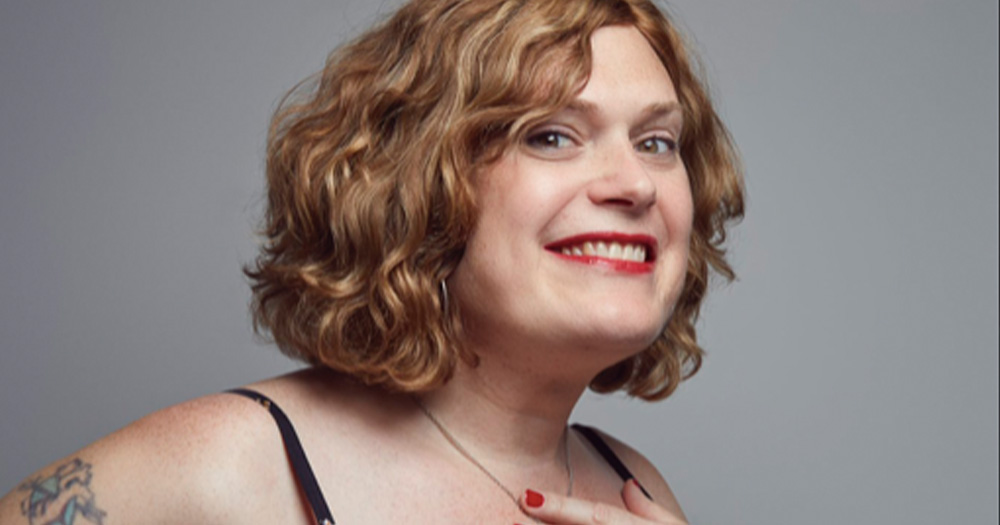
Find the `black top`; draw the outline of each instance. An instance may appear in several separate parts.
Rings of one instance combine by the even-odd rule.
[[[321,525],[333,525],[335,522],[291,422],[278,405],[261,393],[247,389],[239,388],[230,390],[228,392],[245,396],[257,402],[267,409],[275,420],[281,434],[296,480],[303,491],[317,523]],[[598,433],[593,428],[573,423],[572,428],[585,437],[624,481],[635,478],[629,470]],[[645,494],[650,496],[642,489]]]

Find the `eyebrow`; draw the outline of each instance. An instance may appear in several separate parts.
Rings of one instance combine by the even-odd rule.
[[[668,102],[659,102],[650,104],[641,110],[639,122],[647,122],[656,118],[676,113],[683,115],[683,111],[678,101],[672,101]],[[600,112],[598,106],[592,102],[581,100],[574,100],[568,104],[564,109],[568,111],[581,113],[587,115],[595,115]]]

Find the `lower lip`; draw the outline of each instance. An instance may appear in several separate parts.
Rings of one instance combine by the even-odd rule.
[[[654,264],[650,262],[638,262],[604,258],[593,256],[584,256],[568,255],[558,252],[551,252],[556,256],[569,261],[606,268],[617,272],[633,274],[640,274],[651,273],[654,268]]]

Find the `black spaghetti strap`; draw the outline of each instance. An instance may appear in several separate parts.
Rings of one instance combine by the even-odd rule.
[[[635,477],[611,448],[594,428],[579,424],[573,423],[572,428],[584,436],[615,471],[619,475],[622,480],[626,482],[631,479],[635,479]],[[639,487],[646,496],[652,500],[651,496],[642,485],[636,480]]]
[[[333,525],[335,522],[320,489],[310,465],[292,424],[280,407],[267,397],[260,393],[249,389],[239,388],[226,391],[252,399],[266,408],[275,420],[281,434],[294,473],[304,493],[318,525]]]

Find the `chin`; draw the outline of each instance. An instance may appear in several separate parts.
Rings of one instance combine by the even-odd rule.
[[[630,355],[642,351],[655,341],[663,333],[668,317],[650,316],[647,311],[644,315],[621,316],[611,319],[604,319],[600,320],[592,319],[584,326],[582,332],[586,335],[580,339],[585,346],[614,348]]]

